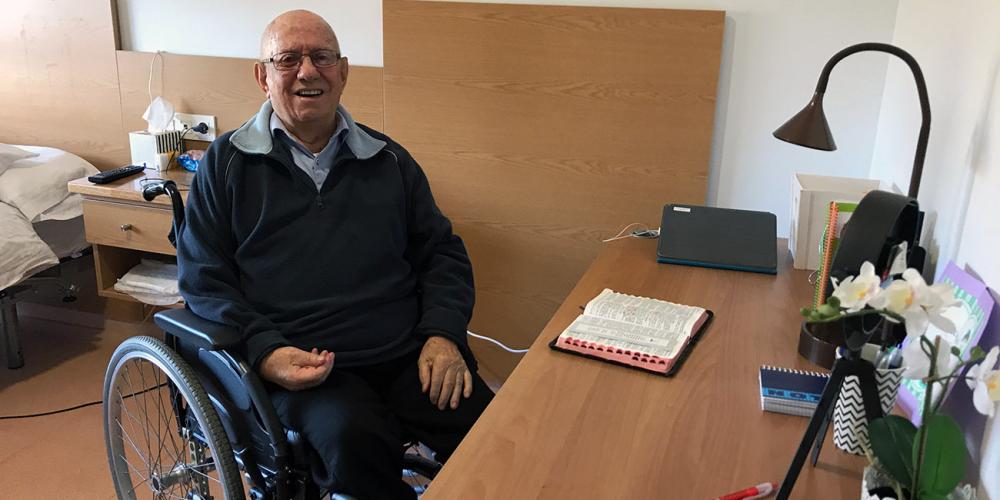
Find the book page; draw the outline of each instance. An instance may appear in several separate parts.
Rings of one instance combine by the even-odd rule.
[[[636,325],[674,334],[684,338],[693,331],[696,324],[705,310],[703,308],[672,303],[660,300],[629,295],[615,292],[609,289],[605,289],[597,297],[589,302],[584,311],[584,315],[611,320],[627,324]]]
[[[644,353],[665,358],[674,358],[683,346],[686,335],[660,330],[654,328],[586,315],[580,315],[573,322],[560,336],[599,344],[606,347]]]

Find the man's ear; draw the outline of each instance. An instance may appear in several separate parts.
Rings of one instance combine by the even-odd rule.
[[[339,65],[339,69],[341,78],[343,83],[346,84],[348,76],[349,70],[349,65],[348,60],[346,56],[344,56],[343,59]]]
[[[254,76],[258,84],[258,85],[265,94],[269,93],[266,68],[262,63],[258,62],[254,64]]]

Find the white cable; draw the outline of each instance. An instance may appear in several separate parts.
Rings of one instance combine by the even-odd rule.
[[[619,239],[631,237],[652,238],[658,237],[659,233],[659,228],[651,230],[643,224],[636,222],[626,226],[615,236],[611,238],[603,240],[603,242],[609,242]],[[495,339],[468,331],[467,334],[472,337],[490,342],[511,353],[520,354],[528,352],[530,349],[514,349]],[[630,234],[624,235],[628,230],[635,226],[640,226]]]
[[[641,223],[635,222],[625,226],[616,236],[601,241],[606,243],[617,240],[631,237],[648,238],[655,238],[659,236],[660,227],[654,230],[650,230],[647,226]],[[629,234],[625,234],[628,230],[635,226],[640,226]]]
[[[152,104],[153,100],[151,88],[153,72],[153,67],[155,62],[159,57],[161,64],[161,92],[162,90],[163,61],[162,55],[162,51],[157,51],[154,55],[151,60],[149,70],[147,87],[147,91],[149,99],[149,103]]]
[[[610,238],[602,240],[602,242],[608,242],[623,238],[630,237],[628,236],[623,236],[625,232],[634,226],[643,226],[643,224],[635,222],[625,226],[618,234]]]
[[[468,335],[478,339],[485,340],[493,343],[505,350],[512,353],[519,354],[525,353],[529,351],[529,349],[515,349],[511,348],[500,342],[492,338],[481,335],[476,334],[470,331],[466,331]]]

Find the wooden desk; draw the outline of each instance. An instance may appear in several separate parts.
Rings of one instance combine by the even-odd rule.
[[[177,254],[166,237],[172,226],[172,213],[169,197],[162,196],[149,203],[142,198],[142,189],[150,179],[167,179],[175,181],[181,190],[182,198],[186,199],[187,191],[195,175],[183,169],[174,169],[164,172],[148,172],[142,175],[128,177],[107,184],[99,185],[91,183],[85,178],[73,180],[68,185],[69,192],[82,193],[84,200],[83,207],[86,238],[93,246],[98,295],[122,300],[136,302],[132,297],[114,290],[114,283],[145,256],[160,256]]]
[[[808,304],[811,294],[807,271],[793,271],[784,240],[779,242],[780,267],[778,276],[656,264],[655,241],[628,239],[609,243],[563,303],[462,444],[432,484],[424,500],[515,498],[585,499],[707,499],[767,481],[781,482],[807,425],[807,418],[762,412],[759,400],[758,371],[762,363],[801,369],[817,369],[796,354],[800,306]],[[715,311],[715,320],[674,378],[666,378],[553,351],[546,345],[577,317],[583,305],[606,287],[621,292],[705,307]],[[816,468],[805,466],[793,493],[793,498],[857,498],[865,459],[839,452],[830,441],[831,429]]]

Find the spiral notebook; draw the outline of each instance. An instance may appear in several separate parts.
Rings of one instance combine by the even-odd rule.
[[[760,367],[759,378],[762,410],[801,416],[812,416],[821,398],[822,393],[829,378],[828,374],[764,365]]]
[[[553,349],[594,359],[669,376],[673,375],[711,320],[712,312],[700,307],[677,304],[661,300],[634,296],[615,292],[605,288],[598,296],[589,302],[580,316],[548,345]]]

